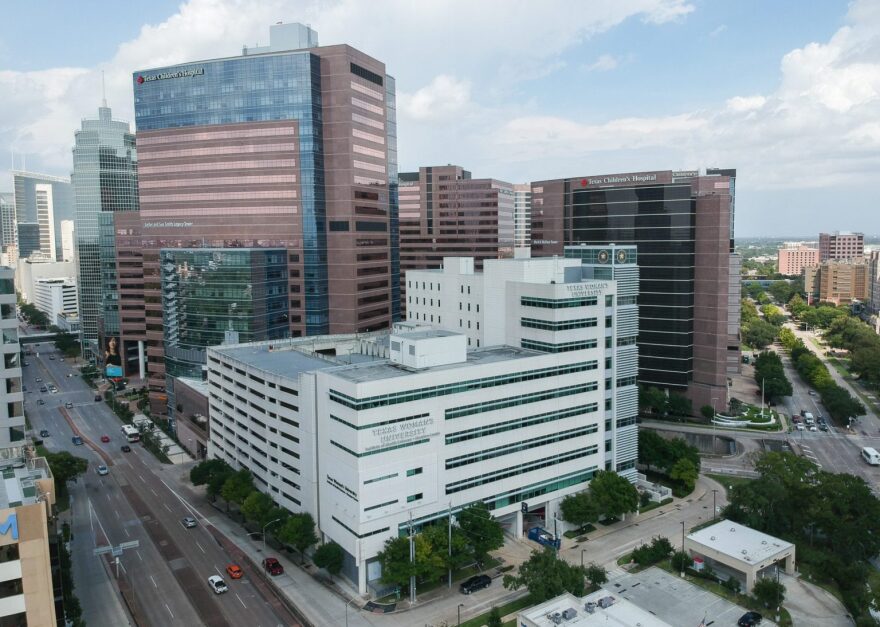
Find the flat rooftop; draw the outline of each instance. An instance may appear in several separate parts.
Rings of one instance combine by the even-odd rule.
[[[296,349],[295,345],[286,344],[282,341],[274,344],[262,343],[237,345],[229,347],[214,347],[215,351],[228,356],[236,360],[259,369],[288,378],[294,378],[305,372],[335,367],[340,364],[330,358],[324,358],[308,354]]]
[[[732,558],[751,564],[757,564],[766,560],[781,552],[792,548],[793,544],[728,520],[723,520],[715,524],[690,534],[688,538],[701,545],[711,548]]]
[[[11,508],[35,503],[40,493],[36,484],[37,480],[51,477],[48,467],[44,458],[36,458],[28,461],[21,460],[10,464],[0,469],[0,508]]]
[[[673,627],[672,623],[667,622],[642,609],[615,593],[602,589],[580,599],[567,593],[520,613],[519,618],[525,618],[530,624],[518,619],[520,624],[539,627],[556,627],[560,625],[567,627]],[[567,609],[574,609],[577,613],[573,618],[557,623],[550,617],[557,613],[561,614]],[[612,601],[609,606],[603,608],[597,605],[603,599]],[[591,613],[584,607],[589,602],[597,604]]]

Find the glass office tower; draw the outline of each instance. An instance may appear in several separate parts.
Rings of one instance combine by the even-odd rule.
[[[75,200],[75,239],[78,270],[79,312],[84,355],[100,359],[101,354],[98,349],[99,327],[103,318],[104,296],[116,301],[114,284],[103,286],[100,235],[100,214],[138,210],[137,175],[137,160],[134,134],[130,132],[129,123],[112,119],[110,107],[101,106],[96,119],[84,119],[80,130],[75,133],[72,180]],[[119,324],[114,319],[111,324]]]

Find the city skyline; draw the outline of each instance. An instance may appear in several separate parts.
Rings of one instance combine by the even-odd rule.
[[[347,42],[388,63],[388,72],[398,78],[401,170],[414,170],[420,166],[462,162],[481,175],[517,183],[575,175],[579,172],[616,172],[725,165],[738,168],[741,182],[737,234],[794,233],[806,218],[819,230],[880,231],[880,219],[871,214],[871,167],[876,160],[878,89],[877,9],[864,2],[837,2],[791,11],[793,3],[777,2],[761,7],[761,21],[747,5],[720,8],[682,0],[597,4],[559,24],[560,6],[521,6],[521,10],[501,11],[493,4],[440,10],[426,3],[418,12],[391,3],[379,14],[363,3],[311,4],[307,7],[280,1],[265,8],[236,0],[192,0],[181,7],[169,1],[112,15],[93,6],[58,22],[79,33],[99,11],[105,27],[89,51],[70,46],[69,35],[34,37],[34,30],[49,7],[12,9],[16,32],[0,29],[0,85],[15,96],[0,107],[7,124],[0,132],[0,150],[17,154],[16,167],[62,175],[70,174],[71,133],[101,99],[101,71],[105,71],[108,101],[122,119],[133,120],[130,71],[189,60],[238,55],[243,44],[266,43],[265,24],[280,20],[310,22],[326,45]],[[782,34],[771,26],[784,16],[788,28]],[[0,176],[0,190],[9,187],[5,170]]]

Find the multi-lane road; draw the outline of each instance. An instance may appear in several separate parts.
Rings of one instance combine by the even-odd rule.
[[[130,453],[120,451],[124,442],[118,419],[103,402],[94,402],[94,391],[85,384],[70,365],[60,360],[49,343],[35,346],[24,369],[25,409],[35,436],[44,428],[51,433],[43,442],[50,451],[66,450],[90,460],[89,471],[71,487],[74,580],[87,623],[101,625],[129,624],[115,587],[115,562],[107,569],[93,553],[94,548],[138,540],[139,547],[126,550],[120,559],[120,574],[130,590],[128,600],[139,625],[244,625],[259,627],[296,624],[291,616],[267,602],[253,577],[247,571],[242,579],[232,581],[224,569],[232,561],[201,518],[196,528],[186,530],[180,521],[185,516],[199,517],[162,479],[162,465],[138,444],[132,444]],[[215,573],[224,577],[230,592],[216,596],[208,587],[207,578]],[[99,476],[95,470],[101,462],[109,467],[109,475]],[[73,445],[74,429],[84,437],[85,445]],[[58,393],[40,392],[40,385],[57,385]],[[111,442],[101,443],[101,435],[108,435]]]

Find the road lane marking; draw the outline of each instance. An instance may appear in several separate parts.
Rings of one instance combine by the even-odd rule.
[[[246,609],[247,609],[247,607],[241,598],[238,594],[239,593],[235,593],[235,595],[238,599],[242,606]]]
[[[181,503],[191,514],[195,517],[201,518],[205,524],[209,522],[206,516],[200,513],[195,507],[190,504],[179,494],[168,485],[164,480],[160,479],[162,483]]]
[[[120,519],[120,516],[118,510],[114,510],[115,516],[118,518],[116,519]]]
[[[125,527],[123,528],[126,535],[126,536],[130,538],[131,537],[129,531],[127,527]]]
[[[111,496],[108,492],[106,495],[108,501],[112,500],[111,499]]]
[[[149,577],[155,588],[158,589],[158,586],[153,576],[154,575],[149,575]]]
[[[174,615],[171,610],[167,603],[164,604],[172,619],[174,619]]]
[[[142,475],[138,473],[137,475],[142,482],[146,483],[146,482]]]
[[[172,512],[171,508],[169,507],[167,503],[163,503],[163,505],[167,511]]]
[[[155,496],[157,497],[159,496],[151,487],[150,489],[151,493]]]
[[[196,541],[196,543],[199,549],[204,553],[205,553],[205,551],[204,549],[198,541]]]
[[[139,551],[137,550],[135,551],[139,559],[139,560],[143,562],[143,559]]]
[[[215,570],[222,578],[222,573],[216,565],[214,565]]]

